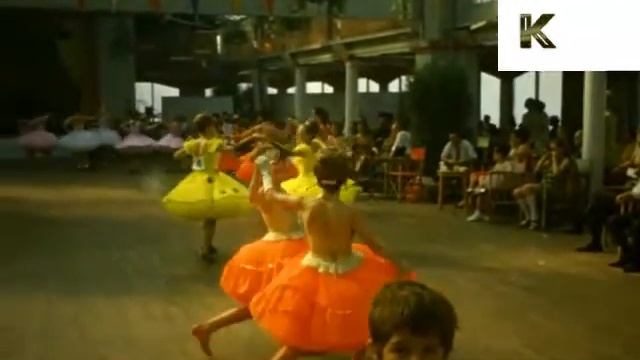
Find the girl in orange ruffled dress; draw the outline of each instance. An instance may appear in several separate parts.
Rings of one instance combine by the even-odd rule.
[[[260,155],[257,159],[249,189],[251,202],[258,208],[269,231],[260,239],[243,246],[239,250],[225,266],[220,282],[221,286],[225,293],[238,302],[238,306],[220,314],[204,322],[193,327],[192,334],[197,338],[204,353],[211,357],[209,343],[210,335],[223,328],[252,318],[248,306],[254,296],[268,284],[282,267],[282,260],[303,253],[309,248],[304,238],[304,234],[298,220],[297,212],[278,203],[266,202],[265,193],[271,191],[279,192],[281,179],[287,175],[286,161],[273,161],[270,166],[269,159],[277,156],[270,156]],[[256,151],[261,152],[263,146],[257,146]],[[258,174],[258,170],[262,176],[262,182]]]
[[[384,258],[379,244],[365,226],[359,212],[340,201],[339,196],[340,188],[347,180],[350,169],[349,160],[335,149],[327,148],[321,151],[314,171],[323,193],[317,198],[311,199],[286,195],[273,191],[266,192],[267,200],[299,211],[303,218],[310,251],[289,260],[281,271],[266,288],[255,296],[250,305],[251,314],[256,322],[278,341],[283,346],[271,360],[296,359],[301,356],[329,353],[356,352],[356,358],[361,359],[369,338],[367,317],[375,294],[387,283],[403,276],[403,271],[392,262]],[[352,243],[354,236],[358,236],[366,245]]]

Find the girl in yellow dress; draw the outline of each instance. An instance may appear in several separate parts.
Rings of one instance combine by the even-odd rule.
[[[298,176],[282,183],[282,188],[290,195],[305,197],[315,197],[320,195],[322,191],[318,184],[313,170],[317,162],[316,157],[316,152],[326,147],[326,144],[317,137],[319,132],[319,126],[317,122],[313,121],[305,124],[299,127],[297,135],[297,145],[291,153],[292,161],[298,171]],[[342,187],[340,191],[340,200],[346,203],[354,203],[361,189],[352,180],[348,180]]]
[[[238,216],[249,212],[252,208],[249,201],[249,194],[246,187],[229,176],[218,170],[219,155],[224,141],[218,135],[214,120],[211,116],[200,114],[193,120],[199,135],[197,139],[191,139],[185,142],[182,149],[173,154],[176,159],[192,156],[192,172],[164,197],[163,203],[166,210],[175,215],[187,219],[203,222],[204,236],[201,257],[206,261],[212,261],[218,251],[212,244],[218,219]]]

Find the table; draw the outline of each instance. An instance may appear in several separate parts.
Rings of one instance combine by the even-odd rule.
[[[444,193],[445,181],[448,179],[459,179],[462,187],[463,200],[466,205],[467,199],[467,191],[469,175],[469,171],[439,171],[438,174],[439,178],[438,193],[438,205],[441,210],[444,205]]]

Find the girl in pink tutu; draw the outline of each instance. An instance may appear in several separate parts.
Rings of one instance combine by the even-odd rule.
[[[48,119],[48,115],[26,121],[24,125],[25,132],[20,136],[18,138],[18,143],[25,151],[30,158],[46,156],[50,154],[57,143],[57,137],[52,133],[46,130],[46,122]]]
[[[137,120],[131,120],[122,126],[127,133],[125,137],[116,147],[118,150],[124,153],[130,153],[134,154],[151,153],[156,145],[156,141],[142,133],[143,125],[141,121]]]
[[[286,195],[273,191],[265,192],[266,200],[300,212],[303,219],[310,250],[289,260],[273,281],[254,297],[250,304],[250,312],[256,322],[282,345],[272,360],[296,359],[302,356],[330,353],[356,353],[356,358],[361,360],[369,338],[368,325],[368,315],[374,295],[387,283],[405,275],[401,268],[385,258],[380,246],[364,224],[358,212],[340,201],[339,196],[341,187],[346,181],[351,170],[349,159],[334,148],[322,149],[314,172],[323,193],[316,199],[308,199]],[[366,245],[354,244],[352,239],[356,236],[363,240]]]
[[[184,139],[182,137],[182,133],[181,124],[177,121],[173,120],[167,125],[168,133],[159,140],[156,145],[156,149],[161,152],[164,152],[172,154],[179,149],[181,149],[184,143]]]
[[[220,282],[221,286],[225,293],[237,302],[237,306],[193,327],[192,333],[197,338],[204,353],[211,356],[209,341],[211,335],[221,329],[250,319],[251,315],[248,307],[255,294],[262,290],[274,277],[281,268],[283,260],[305,252],[308,248],[301,225],[299,224],[296,211],[282,204],[266,201],[265,194],[270,191],[281,192],[280,185],[282,175],[286,175],[286,161],[278,160],[279,154],[268,156],[262,155],[256,159],[257,166],[254,170],[250,185],[250,201],[259,209],[268,231],[262,238],[241,247],[225,266]]]
[[[128,135],[116,146],[117,150],[123,154],[128,155],[130,163],[129,166],[129,172],[133,174],[140,172],[142,159],[141,156],[149,154],[154,150],[157,144],[151,137],[147,136],[142,133],[143,125],[141,121],[137,120],[131,120],[122,126]]]

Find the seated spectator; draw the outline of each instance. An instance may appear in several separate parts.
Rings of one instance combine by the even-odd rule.
[[[525,217],[520,226],[528,226],[532,230],[538,229],[539,225],[539,220],[537,200],[537,196],[542,189],[542,181],[550,181],[550,184],[545,184],[549,189],[550,197],[566,201],[571,201],[576,200],[574,196],[578,186],[578,170],[576,162],[569,154],[566,144],[557,138],[551,142],[549,151],[541,158],[536,166],[535,172],[539,177],[541,182],[526,184],[514,190],[514,195]]]
[[[494,166],[489,173],[489,175],[481,176],[476,185],[468,190],[471,194],[472,198],[475,197],[475,211],[467,220],[471,222],[482,221],[489,221],[489,217],[482,212],[486,201],[487,191],[489,189],[508,189],[509,187],[508,180],[504,174],[492,175],[490,173],[509,173],[514,171],[513,163],[508,159],[509,148],[505,145],[494,148],[493,155]]]
[[[628,146],[627,150],[623,152],[621,162],[618,166],[613,169],[607,178],[607,184],[612,185],[621,185],[627,183],[631,180],[636,180],[639,176],[638,170],[640,170],[640,131],[636,136],[635,141],[632,146]]]
[[[403,359],[424,360],[447,360],[453,348],[455,333],[458,326],[458,319],[454,308],[450,301],[442,294],[422,284],[411,281],[401,281],[388,284],[377,294],[373,301],[369,316],[369,331],[371,339],[369,349],[375,360],[399,360]]]
[[[640,218],[635,214],[618,214],[611,217],[608,222],[608,227],[613,243],[619,247],[620,251],[618,260],[609,264],[609,266],[622,268],[625,273],[636,273],[640,272]],[[636,187],[634,192],[622,194],[618,196],[616,200],[620,204],[629,201],[637,201],[640,197],[640,190]]]
[[[511,134],[510,141],[510,145],[511,149],[509,153],[509,157],[513,164],[514,168],[514,172],[523,174],[524,173],[532,172],[533,168],[532,164],[533,160],[533,154],[531,146],[528,140],[529,140],[527,131],[523,129],[518,129]]]
[[[467,168],[472,166],[477,159],[477,154],[472,144],[467,140],[462,138],[459,133],[455,132],[450,134],[449,141],[444,148],[441,155],[441,169],[454,170],[457,168]]]
[[[403,157],[409,154],[412,144],[412,137],[410,132],[408,131],[405,123],[398,120],[394,124],[392,128],[392,133],[395,133],[395,138],[390,150],[391,157]]]
[[[379,126],[373,135],[375,147],[381,150],[385,141],[390,137],[392,131],[393,121],[393,114],[386,112],[379,112],[378,115],[379,122]]]

